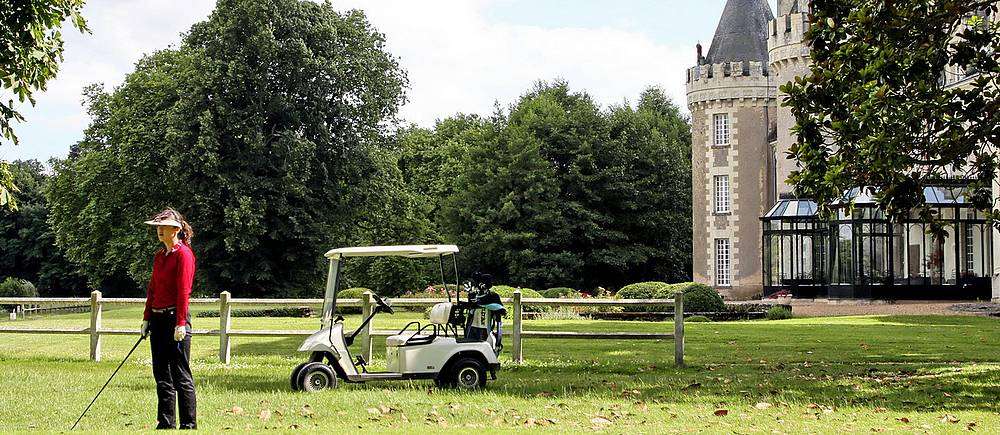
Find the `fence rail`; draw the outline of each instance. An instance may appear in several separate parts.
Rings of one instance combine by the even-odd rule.
[[[503,303],[510,305],[513,319],[511,329],[503,332],[511,338],[512,358],[515,363],[523,362],[523,338],[646,340],[673,340],[675,345],[675,364],[682,367],[684,355],[683,295],[679,293],[672,299],[629,299],[625,300],[583,299],[522,298],[520,291],[515,291],[512,298],[502,298]],[[613,307],[618,306],[645,306],[650,305],[674,305],[674,323],[672,331],[660,333],[632,332],[544,331],[523,331],[524,306],[546,306],[550,307],[587,306]],[[101,338],[105,335],[138,335],[139,329],[115,329],[102,327],[104,305],[145,305],[145,298],[102,298],[101,292],[95,290],[89,298],[0,298],[0,305],[29,305],[41,307],[65,304],[87,304],[90,308],[90,328],[68,328],[0,327],[0,333],[41,334],[77,334],[90,336],[90,358],[95,361],[101,361]],[[229,292],[222,292],[218,298],[194,298],[189,301],[193,305],[219,304],[220,312],[218,329],[194,329],[191,334],[197,336],[216,336],[220,338],[219,357],[221,362],[229,364],[231,358],[231,337],[299,337],[313,335],[317,330],[232,330],[232,306],[249,306],[296,307],[324,304],[322,299],[232,299]],[[397,331],[377,330],[369,323],[359,336],[362,355],[370,361],[374,338],[395,335]],[[366,292],[359,298],[337,300],[339,307],[361,307],[363,316],[370,314],[375,306],[371,293]],[[391,301],[394,307],[414,307],[431,306],[441,302],[441,298],[398,298]]]

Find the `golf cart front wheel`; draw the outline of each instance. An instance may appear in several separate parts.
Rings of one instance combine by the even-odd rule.
[[[451,369],[452,378],[450,384],[460,389],[467,390],[479,389],[485,387],[486,383],[486,370],[482,363],[475,359],[469,358],[463,358],[455,363]]]
[[[302,369],[311,362],[303,362],[294,368],[290,376],[290,384],[293,391],[299,391],[300,389],[299,380],[298,380]]]
[[[305,365],[300,371],[298,378],[298,386],[301,391],[314,392],[329,388],[336,388],[338,380],[332,369],[326,364],[319,362],[313,362]]]

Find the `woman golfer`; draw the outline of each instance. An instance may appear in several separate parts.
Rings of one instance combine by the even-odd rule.
[[[167,208],[144,223],[156,227],[158,240],[164,244],[164,248],[157,251],[154,257],[152,276],[147,288],[147,295],[141,333],[149,337],[152,357],[153,373],[155,379],[158,400],[157,415],[157,429],[176,429],[175,410],[175,395],[179,408],[179,424],[181,429],[196,429],[196,400],[194,384],[190,367],[190,323],[189,302],[195,270],[196,260],[191,248],[193,230],[180,213]]]

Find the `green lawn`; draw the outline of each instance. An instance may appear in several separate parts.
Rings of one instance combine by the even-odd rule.
[[[295,351],[300,339],[234,339],[233,361],[228,367],[217,362],[218,338],[200,337],[194,340],[194,369],[198,390],[200,428],[209,430],[318,429],[421,431],[534,429],[551,431],[604,430],[615,432],[708,432],[767,433],[904,431],[937,432],[973,430],[996,433],[1000,428],[1000,322],[989,318],[930,316],[879,316],[794,319],[773,322],[687,323],[687,368],[673,368],[672,341],[526,340],[524,365],[512,366],[505,350],[499,380],[480,393],[460,393],[433,389],[430,382],[390,382],[350,385],[313,395],[291,392],[287,374],[304,357]],[[135,340],[131,337],[105,337],[103,363],[87,361],[88,336],[0,334],[0,432],[68,429]],[[85,429],[131,431],[152,426],[155,402],[148,347],[143,344],[80,425]],[[670,331],[670,322],[526,321],[526,330]],[[234,319],[234,329],[312,329],[317,319]],[[88,326],[88,314],[69,314],[0,324],[30,326]],[[138,328],[139,309],[118,308],[105,311],[105,328]],[[401,326],[420,314],[402,313],[377,319],[378,330]],[[217,328],[218,318],[195,318],[197,328]]]

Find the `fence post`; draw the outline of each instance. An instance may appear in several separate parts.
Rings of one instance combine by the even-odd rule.
[[[677,292],[674,296],[674,331],[675,353],[675,364],[680,367],[684,366],[684,325],[683,302],[683,292]]]
[[[231,349],[231,341],[228,333],[231,326],[231,311],[230,298],[231,294],[227,291],[220,292],[220,325],[219,329],[220,345],[219,355],[220,361],[224,364],[230,363]]]
[[[101,360],[101,339],[100,330],[102,322],[102,312],[103,304],[101,300],[101,292],[96,290],[91,293],[91,299],[90,303],[91,313],[90,332],[91,336],[90,349],[90,358],[97,363]]]
[[[361,349],[360,353],[366,361],[371,361],[372,353],[372,336],[373,326],[370,321],[361,331],[360,336]],[[371,315],[373,308],[373,302],[372,293],[369,291],[365,291],[362,295],[362,320],[366,319]]]
[[[512,343],[513,348],[512,353],[513,362],[519,364],[523,362],[522,336],[522,321],[523,317],[522,302],[521,303],[522,295],[520,289],[516,289],[513,294],[513,320]]]

